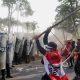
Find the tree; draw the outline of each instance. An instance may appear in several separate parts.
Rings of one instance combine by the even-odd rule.
[[[33,12],[28,1],[26,0],[0,0],[3,1],[2,5],[7,7],[8,9],[8,33],[10,33],[10,28],[12,25],[12,18],[13,20],[12,14],[15,12],[20,12],[20,15],[23,16],[28,16],[33,14]],[[14,19],[15,21],[19,22],[19,21]],[[16,25],[17,25],[17,24],[16,23]]]
[[[33,13],[33,12],[28,1],[26,0],[1,0],[3,1],[3,5],[9,7],[7,8],[11,8],[12,12],[12,13],[16,11],[20,11],[21,12],[21,16],[22,14],[26,16],[34,14]]]
[[[56,8],[57,14],[55,20],[56,18],[56,21],[60,20],[67,16],[68,15],[80,6],[78,4],[80,3],[79,0],[58,0],[61,4]],[[66,30],[66,31],[71,33],[75,35],[78,35],[78,27],[80,19],[80,11],[77,12],[70,17],[65,21],[58,26],[58,28],[60,28]]]
[[[34,30],[38,27],[36,22],[34,21],[32,22],[27,22],[25,23],[26,25],[27,30],[32,30],[33,32],[33,36],[34,34]]]

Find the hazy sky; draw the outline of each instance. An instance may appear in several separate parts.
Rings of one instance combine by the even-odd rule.
[[[56,13],[55,10],[58,5],[59,4],[57,0],[28,0],[30,3],[32,8],[35,12],[34,11],[33,17],[29,17],[28,19],[30,20],[34,20],[38,22],[39,26],[39,27],[43,28],[44,26],[44,28],[49,26],[53,24],[52,23],[55,21],[55,17]]]
[[[34,14],[33,15],[28,17],[29,18],[24,18],[18,17],[20,18],[19,21],[21,18],[22,21],[26,20],[27,21],[36,21],[38,24],[41,30],[44,29],[42,30],[47,29],[45,28],[51,26],[54,21],[55,21],[55,17],[56,13],[55,10],[58,5],[59,4],[57,0],[28,0],[30,3],[32,10],[33,8]],[[0,7],[0,17],[4,18],[5,17],[8,15],[7,9],[5,8]],[[17,17],[16,13],[12,15],[15,16],[16,19]]]

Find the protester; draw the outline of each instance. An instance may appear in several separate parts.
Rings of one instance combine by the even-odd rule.
[[[74,52],[76,53],[74,55],[76,56],[74,58],[76,59],[74,69],[76,75],[74,79],[75,80],[80,80],[80,39],[77,39],[77,44]]]
[[[76,48],[79,53],[80,51],[80,39],[77,39]]]
[[[68,79],[63,69],[61,62],[61,58],[59,50],[57,48],[57,44],[54,42],[48,42],[48,34],[50,33],[51,29],[50,28],[46,30],[48,31],[46,31],[44,36],[43,41],[45,47],[43,48],[40,43],[38,39],[40,37],[36,36],[38,37],[35,37],[37,45],[38,48],[42,55],[43,54],[44,55],[43,59],[44,63],[44,66],[46,73],[42,78],[42,80],[68,80]]]
[[[74,65],[76,63],[78,56],[78,52],[75,48],[72,52],[72,54]]]
[[[70,40],[67,40],[64,48],[62,51],[63,54],[66,59],[69,57],[70,57],[67,61],[69,68],[73,66],[71,62],[70,61],[71,56],[70,58],[71,53],[70,48],[71,50],[71,45]]]
[[[71,40],[70,42],[71,44],[70,51],[68,51],[72,54],[72,53],[75,48],[75,41]],[[69,60],[70,60],[70,67],[73,67],[74,59],[74,58],[75,57],[71,56]]]

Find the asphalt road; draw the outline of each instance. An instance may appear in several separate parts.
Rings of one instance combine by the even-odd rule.
[[[44,65],[40,65],[42,64],[38,61],[36,62],[31,62],[30,64],[26,64],[16,65],[12,70],[12,74],[13,78],[11,79],[6,79],[9,80],[41,80],[42,75],[45,73],[43,66]],[[70,80],[74,79],[72,78],[75,77],[75,74],[73,69],[65,68],[65,70],[68,76],[69,80]]]

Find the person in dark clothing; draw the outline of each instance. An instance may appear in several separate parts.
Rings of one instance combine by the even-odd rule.
[[[34,61],[35,59],[33,55],[34,53],[33,54],[34,50],[34,41],[32,40],[30,40],[30,52],[29,53],[30,57],[30,61]]]
[[[48,76],[46,72],[45,75],[42,76],[41,80],[51,80],[49,76]]]
[[[76,75],[73,80],[80,80],[80,53],[76,52],[78,53],[78,57],[76,61],[74,66],[74,70]]]
[[[76,75],[74,79],[75,80],[80,80],[80,39],[78,39],[77,42],[77,44],[76,48],[75,48],[78,55],[77,59],[75,63],[74,70]]]
[[[19,51],[21,43],[21,40],[17,38],[16,39],[14,52],[14,62],[17,66],[20,62],[19,59]]]
[[[75,46],[75,41],[72,40],[71,43],[71,47],[70,51],[72,52],[74,50]]]
[[[71,46],[70,51],[72,54],[72,52],[75,48],[75,41],[71,40]],[[71,63],[70,67],[73,67],[74,60],[72,55],[69,60],[70,60],[70,65]]]
[[[1,80],[5,80],[5,77],[10,78],[14,78],[11,76],[9,64],[6,64],[6,69],[1,70],[2,77]],[[5,75],[6,73],[6,77]]]
[[[71,56],[70,58],[71,52],[70,51],[71,45],[70,40],[67,40],[65,45],[62,51],[62,55],[67,59],[69,57],[70,57],[67,61],[69,69],[71,66],[70,60]]]
[[[5,80],[5,69],[3,69],[2,71],[1,69],[1,73],[2,77],[1,80]]]
[[[9,65],[9,64],[6,63],[6,72],[7,76],[5,77],[9,78],[13,78],[13,77],[10,72],[12,71],[10,71],[11,69]]]
[[[61,63],[60,65],[61,61],[61,57],[59,51],[57,49],[57,44],[54,42],[48,42],[48,34],[50,33],[51,29],[49,28],[45,33],[43,40],[44,46],[44,48],[42,47],[38,39],[38,37],[35,37],[37,46],[39,51],[41,52],[39,53],[41,53],[45,56],[43,57],[44,65],[44,66],[46,73],[42,78],[42,80],[68,80],[68,79],[63,69]]]
[[[76,48],[79,53],[80,51],[80,39],[77,39],[77,44]]]
[[[28,55],[28,51],[29,43],[27,38],[24,42],[23,50],[22,55],[22,59],[27,63],[31,62],[30,61],[30,56]]]
[[[22,55],[22,60],[26,62],[26,58],[27,48],[27,38],[24,42]]]

